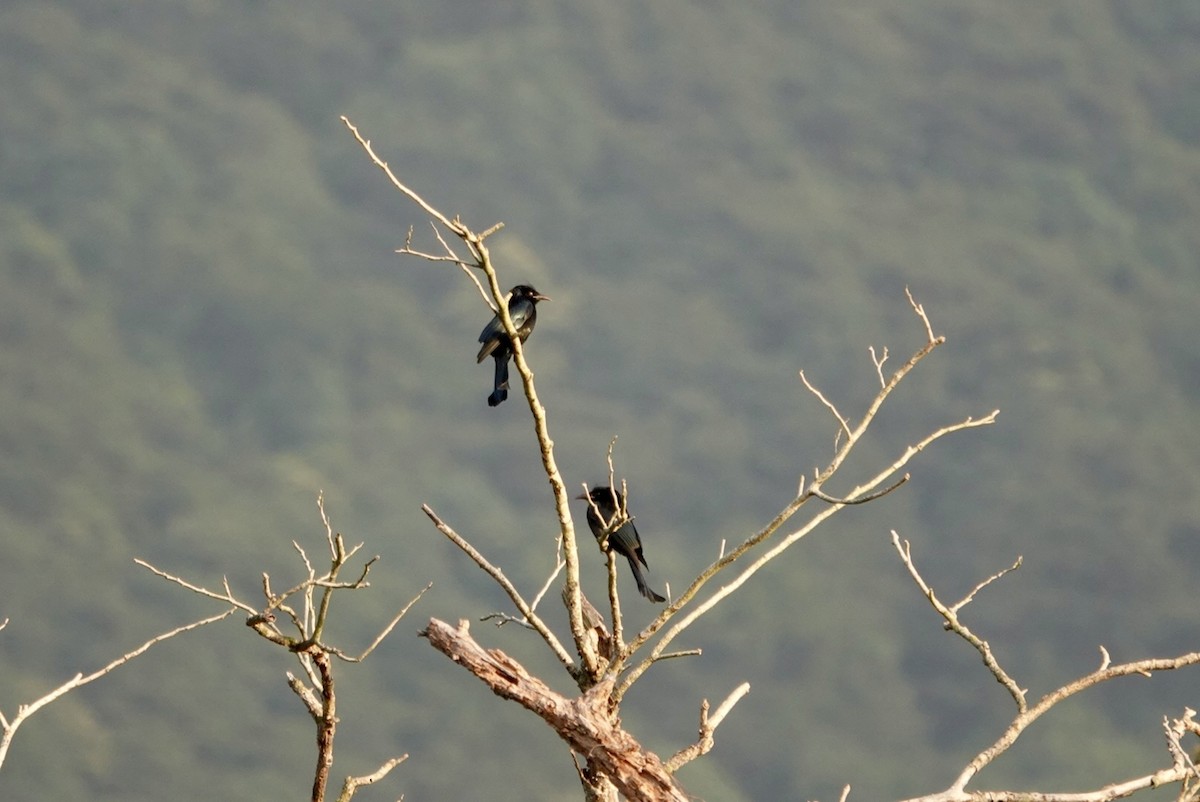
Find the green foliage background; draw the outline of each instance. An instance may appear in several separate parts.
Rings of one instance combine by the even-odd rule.
[[[337,119],[347,113],[407,182],[478,229],[505,221],[493,245],[506,284],[528,279],[550,296],[529,349],[567,480],[597,482],[613,434],[657,583],[681,588],[720,548],[762,525],[792,494],[799,474],[828,459],[834,426],[795,378],[801,367],[852,417],[875,390],[866,346],[889,347],[895,365],[923,336],[902,295],[910,285],[950,341],[903,388],[842,480],[845,485],[941,423],[1002,409],[996,428],[953,438],[918,459],[904,491],[840,518],[794,548],[684,640],[705,654],[658,667],[628,699],[623,720],[649,746],[667,755],[694,738],[698,705],[748,679],[754,688],[719,732],[717,750],[681,774],[690,791],[709,800],[833,799],[847,781],[863,801],[944,788],[961,765],[1000,733],[1011,706],[968,649],[945,633],[892,554],[888,529],[910,538],[928,578],[951,599],[1022,554],[1026,565],[975,601],[967,617],[1034,696],[1095,667],[1101,642],[1119,660],[1193,650],[1200,528],[1197,321],[1200,295],[1200,13],[1193,2],[943,2],[426,2],[14,0],[0,10],[0,613],[0,710],[14,706],[211,607],[135,569],[135,555],[213,587],[224,577],[249,598],[266,570],[281,584],[296,573],[290,540],[320,548],[314,497],[323,488],[337,528],[382,557],[373,588],[339,613],[346,649],[355,650],[428,580],[435,587],[371,662],[345,670],[337,775],[366,771],[400,751],[413,757],[364,799],[578,799],[570,759],[541,722],[493,697],[413,635],[427,616],[475,618],[506,604],[494,588],[431,529],[418,508],[427,501],[529,590],[553,564],[553,513],[521,401],[486,408],[489,372],[471,360],[487,312],[460,273],[393,255],[420,214],[386,184]],[[311,778],[311,724],[281,679],[288,661],[232,621],[174,642],[37,715],[20,733],[0,779],[1,799],[178,800],[303,798]],[[1160,719],[1197,702],[1194,675],[1131,682],[1072,701],[980,781],[983,787],[1091,788],[1163,764]],[[527,634],[475,625],[477,636],[552,675],[553,665]],[[587,552],[585,582],[599,595],[603,561]]]

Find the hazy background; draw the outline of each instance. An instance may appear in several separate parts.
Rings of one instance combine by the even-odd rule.
[[[414,223],[418,244],[432,248],[421,214],[384,181],[337,118],[347,113],[401,177],[477,229],[507,223],[491,243],[505,286],[528,280],[550,296],[528,349],[567,482],[598,482],[613,434],[656,584],[678,590],[729,541],[760,528],[830,454],[835,426],[796,378],[800,368],[854,419],[878,387],[866,348],[888,346],[896,366],[924,337],[902,294],[910,285],[948,341],[901,389],[830,493],[843,491],[938,425],[1001,409],[998,426],[953,436],[914,461],[910,485],[868,508],[848,510],[785,555],[676,644],[705,654],[656,667],[625,702],[623,723],[664,756],[694,739],[699,705],[748,680],[753,689],[718,732],[716,750],[680,773],[688,791],[707,800],[835,799],[846,782],[862,802],[939,790],[1008,722],[1013,705],[966,645],[944,631],[890,549],[889,528],[911,539],[927,578],[951,600],[1023,554],[1025,567],[980,595],[965,615],[1033,698],[1097,666],[1101,643],[1119,660],[1196,650],[1200,526],[1197,321],[1200,290],[1200,6],[1193,2],[699,2],[417,2],[10,0],[0,11],[0,614],[0,708],[6,712],[168,628],[218,609],[134,567],[134,557],[254,600],[264,569],[282,586],[296,575],[292,538],[319,554],[318,489],[339,530],[381,556],[371,589],[337,611],[338,643],[355,652],[427,581],[435,587],[367,665],[343,668],[336,778],[406,751],[412,758],[360,799],[579,799],[568,754],[540,720],[495,697],[413,634],[428,617],[473,618],[509,606],[496,587],[429,526],[418,507],[427,501],[529,592],[552,565],[555,520],[522,400],[487,409],[491,369],[472,360],[488,313],[460,271],[394,255]],[[311,780],[313,725],[282,679],[291,662],[233,620],[175,641],[38,714],[20,732],[0,778],[2,799],[177,800],[306,798]],[[1126,681],[1066,703],[977,786],[1082,790],[1166,765],[1160,720],[1198,702],[1195,673]],[[476,623],[475,635],[570,689],[533,636]],[[584,549],[584,587],[602,593],[603,559]],[[632,625],[651,616],[621,572]]]

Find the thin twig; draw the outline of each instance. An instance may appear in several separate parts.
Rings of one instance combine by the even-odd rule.
[[[934,335],[933,329],[929,319],[922,305],[916,302],[909,288],[906,285],[905,290],[906,296],[915,313],[918,315],[925,325],[928,343],[932,344],[945,338],[940,338]]]
[[[732,709],[750,690],[749,683],[744,682],[728,695],[710,716],[708,699],[701,700],[700,721],[698,738],[695,743],[679,751],[664,764],[667,771],[673,773],[680,767],[711,750],[714,745],[714,734],[716,729]]]
[[[616,699],[620,698],[665,649],[670,642],[720,601],[745,583],[750,577],[794,543],[812,531],[828,518],[845,507],[845,503],[835,503],[818,512],[803,526],[782,538],[775,546],[760,555],[735,578],[725,583],[707,599],[674,624],[656,643],[650,654],[632,668],[616,689]],[[665,610],[630,642],[627,651],[630,655],[664,626],[674,613],[696,596],[702,586],[720,571],[776,532],[820,487],[829,474],[828,470],[813,482],[805,494],[794,499],[764,528],[708,568]],[[906,466],[908,462],[933,442],[952,433],[993,423],[997,412],[980,419],[968,418],[962,422],[942,427],[914,445],[908,447],[899,457],[873,477],[852,489],[843,500],[853,500],[870,493]],[[853,446],[863,431],[861,423],[848,445]],[[847,454],[842,453],[835,457],[835,461],[843,460]],[[891,391],[886,388],[881,394]]]
[[[830,504],[843,505],[854,505],[868,503],[889,494],[910,480],[911,475],[907,473],[891,485],[881,490],[866,495],[853,498],[838,498],[830,496],[819,489],[812,490],[809,494]]]
[[[483,622],[493,621],[498,628],[510,623],[514,623],[522,627],[532,631],[536,631],[532,625],[528,620],[499,611],[497,611],[481,616],[479,620]]]
[[[386,162],[379,158],[375,153],[369,141],[362,136],[357,128],[344,114],[340,119],[352,133],[374,164],[382,170],[394,187],[420,206],[425,212],[436,219],[451,232],[460,233],[463,229],[461,223],[453,222],[402,183],[395,175]]]
[[[231,595],[227,582],[225,586],[226,592],[223,594],[211,591],[188,582],[179,577],[170,574],[139,558],[135,558],[134,562],[162,578],[179,585],[195,593],[220,601],[228,603],[241,610],[250,614],[257,614],[258,610],[249,605],[238,600]]]
[[[234,605],[220,613],[173,629],[155,636],[133,650],[112,661],[100,669],[86,675],[81,673],[31,703],[19,705],[17,713],[10,718],[0,715],[3,731],[0,735],[0,768],[4,763],[11,743],[19,727],[31,716],[42,708],[75,689],[88,684],[104,676],[145,652],[155,645],[176,636],[221,620],[235,613],[239,608]]]
[[[531,609],[536,610],[541,601],[552,586],[555,580],[562,571],[566,564],[560,557],[556,557],[556,562],[553,570],[546,580],[542,587],[534,597],[530,605]],[[562,545],[558,545],[555,549],[560,549]],[[560,544],[562,540],[558,539]]]
[[[963,599],[949,607],[950,610],[956,613],[963,607],[973,601],[978,592],[989,585],[1007,574],[1016,570],[1022,565],[1023,559],[1019,554],[1013,565],[1000,571],[977,584]],[[1105,658],[1107,661],[1107,652],[1105,651]],[[1103,646],[1100,650],[1104,651]]]
[[[612,639],[613,645],[613,654],[620,655],[624,648],[623,621],[618,591],[617,556],[615,549],[609,549],[605,552],[608,584],[608,592],[611,608]]]
[[[882,351],[882,355],[877,357],[874,346],[869,346],[869,350],[881,387],[887,386],[882,370],[884,364],[889,357],[888,348],[885,346]]]
[[[846,419],[838,410],[835,405],[826,398],[821,391],[814,386],[807,378],[804,371],[800,369],[799,374],[802,381],[808,390],[830,410],[839,423],[841,428],[842,433],[849,437],[851,433],[850,425]]]
[[[399,611],[361,654],[356,657],[350,658],[342,657],[349,662],[361,662],[374,651],[377,647],[391,632],[399,622],[423,595],[431,588],[433,583],[431,581]]]
[[[393,769],[408,758],[408,754],[389,759],[374,772],[370,774],[356,777],[350,776],[345,779],[342,790],[338,797],[336,802],[349,802],[359,787],[373,784],[384,778]]]
[[[543,638],[559,660],[573,676],[577,670],[573,661],[557,638],[530,606],[511,582],[498,567],[489,562],[480,552],[442,520],[428,505],[424,504],[421,509],[430,519],[438,530],[456,545],[497,582],[510,598],[524,617]]]
[[[1023,713],[1027,710],[1026,690],[1021,688],[1003,668],[995,657],[988,643],[977,636],[964,624],[958,618],[957,609],[966,604],[978,589],[1007,572],[1003,572],[982,583],[954,608],[945,605],[923,578],[916,567],[911,554],[911,544],[906,540],[902,542],[896,531],[892,530],[892,542],[906,568],[917,585],[930,603],[946,622],[946,626],[965,640],[978,651],[988,669],[1000,684],[1004,686],[1015,702],[1019,713]]]

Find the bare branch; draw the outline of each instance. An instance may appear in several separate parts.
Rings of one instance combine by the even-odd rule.
[[[679,634],[728,595],[732,593],[770,561],[844,507],[846,503],[871,493],[933,442],[951,433],[993,423],[997,412],[982,419],[969,418],[959,423],[945,426],[908,448],[891,464],[870,479],[854,488],[842,499],[816,514],[804,525],[791,533],[744,568],[736,578],[723,584],[716,592],[668,629],[653,648],[649,656],[632,668],[617,688],[616,699],[620,698]],[[664,626],[669,618],[698,594],[699,590],[716,574],[772,535],[811,497],[816,497],[816,493],[862,435],[865,424],[860,424],[829,468],[812,483],[806,493],[792,500],[768,525],[710,566],[650,624],[631,641],[626,651],[631,654]],[[880,393],[867,419],[873,417],[882,397],[889,393],[897,380],[894,376],[892,384]],[[932,346],[927,345],[907,364],[911,365],[923,353],[928,353]],[[901,368],[898,374],[909,368]]]
[[[224,619],[235,613],[239,607],[235,605],[218,614],[181,626],[155,636],[133,650],[110,662],[102,668],[87,675],[80,673],[68,681],[31,703],[19,705],[17,713],[13,717],[0,716],[3,728],[0,738],[0,768],[4,763],[11,743],[19,727],[30,717],[39,710],[77,688],[89,684],[144,653],[155,645],[176,636]]]
[[[684,649],[660,654],[655,658],[657,662],[673,659],[688,657],[703,656],[703,648],[696,648]]]
[[[842,431],[848,438],[851,434],[851,430],[849,424],[846,419],[838,410],[835,405],[831,402],[813,385],[809,381],[806,376],[804,371],[800,369],[799,374],[802,381],[808,390],[830,410],[839,423]]]
[[[617,555],[615,549],[605,551],[608,583],[608,592],[611,610],[612,636],[614,647],[614,654],[618,655],[624,650],[622,617],[617,584]]]
[[[318,491],[317,504],[319,515],[325,530],[327,543],[329,546],[331,559],[337,563],[340,550],[340,544],[336,542],[340,535],[335,536],[330,519],[326,512],[324,504],[324,491]],[[305,561],[307,565],[307,557]],[[300,548],[297,543],[297,548]]]
[[[391,759],[382,764],[374,773],[357,777],[347,777],[344,782],[342,790],[338,797],[336,802],[348,802],[353,796],[359,787],[373,784],[384,778],[393,769],[408,758],[408,753]]]
[[[494,621],[497,628],[501,627],[509,623],[514,623],[526,629],[536,631],[528,620],[499,611],[497,611],[481,616],[479,620],[482,622]]]
[[[539,398],[533,380],[533,373],[524,355],[524,347],[511,320],[485,240],[501,228],[496,224],[479,234],[475,233],[456,217],[452,221],[399,180],[384,161],[375,154],[369,142],[349,119],[343,115],[342,121],[374,163],[385,173],[392,185],[416,203],[448,231],[461,239],[470,250],[485,278],[490,297],[495,303],[493,308],[511,342],[513,364],[520,375],[534,424],[544,471],[552,488],[566,567],[567,608],[572,635],[583,665],[583,672],[571,671],[574,677],[585,684],[597,677],[598,655],[586,645],[587,629],[584,624],[580,604],[578,553],[566,485],[558,468],[548,427],[546,411]],[[561,662],[564,658],[565,652],[558,655]]]
[[[981,590],[1007,574],[1016,570],[1022,565],[1023,559],[1019,554],[1013,565],[989,577],[978,584],[960,601],[949,607],[951,611],[956,612],[971,602],[977,594]],[[1107,653],[1101,646],[1101,649],[1107,661]]]
[[[911,544],[905,540],[902,545],[898,534],[892,529],[892,542],[910,575],[934,608],[945,620],[947,628],[957,634],[973,646],[980,654],[985,665],[999,683],[1005,687],[1013,698],[1019,713],[1025,713],[1027,708],[1026,693],[1007,673],[1000,665],[992,652],[989,644],[975,635],[958,619],[957,608],[968,602],[979,588],[1007,572],[1003,572],[982,583],[954,608],[946,606],[921,576],[911,556]]]
[[[162,578],[179,585],[197,594],[230,604],[238,609],[253,615],[259,613],[255,608],[238,600],[232,596],[227,581],[225,583],[225,593],[217,593],[192,584],[179,577],[167,573],[157,568],[151,564],[139,558],[135,558],[134,562]]]
[[[361,662],[374,651],[377,647],[390,633],[411,608],[433,586],[431,581],[402,608],[361,654],[353,658],[338,655],[349,662]]]
[[[928,343],[933,344],[944,339],[934,335],[932,326],[924,310],[922,305],[916,302],[909,288],[906,285],[905,290],[906,296],[915,313],[917,314],[924,324],[926,331]]]
[[[340,119],[351,132],[375,165],[383,171],[393,186],[420,206],[425,212],[439,221],[446,229],[460,235],[464,229],[461,224],[448,219],[416,193],[400,181],[391,170],[387,163],[376,155],[369,141],[360,134],[358,129],[344,114]]]
[[[481,297],[493,313],[498,313],[499,308],[483,285],[478,276],[470,267],[481,267],[476,250],[472,246],[472,252],[476,254],[476,263],[472,265],[462,262],[459,263],[462,270],[475,285]],[[435,234],[440,242],[445,247],[448,252],[454,253],[442,236],[441,232],[434,227]]]
[[[709,703],[706,698],[701,704],[699,734],[697,742],[679,751],[668,760],[665,765],[667,771],[673,773],[680,767],[711,750],[715,744],[714,737],[715,730],[737,702],[741,700],[750,690],[749,683],[744,682],[731,692],[710,717],[709,712]]]
[[[761,530],[727,554],[723,548],[720,558],[700,575],[697,579],[630,643],[627,652],[631,654],[666,625],[676,612],[689,602],[711,578],[771,536],[803,506],[806,501],[823,493],[823,484],[835,474],[860,440],[887,398],[912,369],[945,340],[934,336],[914,353],[907,362],[895,371],[873,400],[859,424],[852,430],[844,417],[800,374],[805,383],[835,414],[846,437],[827,467],[816,475],[806,491],[802,480],[796,497]],[[652,654],[630,671],[617,690],[617,700],[654,661],[670,641],[704,613],[746,581],[764,565],[845,505],[872,492],[898,472],[916,455],[933,442],[953,432],[994,423],[998,410],[980,420],[969,418],[958,424],[942,427],[908,449],[876,476],[852,490],[841,499],[832,502],[830,507],[814,516],[807,524],[789,535],[743,570],[741,574],[671,628],[656,645]],[[931,334],[931,328],[923,310],[917,309],[918,315],[924,323],[927,334]]]
[[[614,434],[610,441],[607,451],[606,459],[608,470],[608,485],[611,489],[615,487],[615,472],[614,457],[613,457],[615,445],[619,436]],[[622,480],[622,484],[623,492],[626,488],[624,486],[624,480]],[[627,498],[627,492],[622,494]]]
[[[415,256],[425,261],[434,262],[449,262],[464,268],[475,267],[475,263],[468,263],[461,259],[443,237],[441,231],[433,221],[429,221],[430,227],[435,237],[443,248],[444,255],[440,255],[416,250],[412,246],[412,242],[414,230],[410,225],[404,247],[395,250],[398,254]],[[474,275],[467,270],[469,277]]]
[[[510,341],[513,363],[521,379],[534,424],[543,468],[553,493],[566,565],[567,608],[572,636],[583,665],[583,673],[569,669],[576,680],[585,684],[597,676],[598,655],[586,647],[587,629],[583,622],[580,600],[578,552],[566,485],[558,468],[548,427],[546,411],[540,400],[533,381],[534,375],[524,355],[524,347],[510,316],[488,249],[479,236],[463,226],[461,236],[478,254],[479,264],[486,277],[502,326]]]
[[[907,473],[894,483],[882,490],[854,498],[836,498],[828,495],[818,488],[810,491],[810,495],[831,504],[842,505],[854,505],[867,503],[873,501],[894,491],[911,479],[911,475]]]
[[[300,678],[288,671],[286,674],[289,686],[305,705],[314,721],[319,724],[322,714],[322,706],[321,702],[311,688],[306,685]]]
[[[504,228],[505,224],[502,222],[497,222],[487,229],[478,235],[478,237],[481,242],[500,230]]]
[[[541,601],[552,586],[555,580],[562,571],[566,564],[560,557],[557,557],[554,569],[547,578],[545,583],[535,596],[533,600],[530,604],[531,609],[536,610]]]
[[[578,668],[557,638],[530,606],[499,568],[490,563],[482,554],[443,521],[426,503],[421,509],[430,519],[438,530],[456,545],[497,582],[510,598],[524,617],[543,638],[559,660],[573,677],[577,674]]]
[[[882,351],[882,355],[877,357],[874,346],[869,346],[869,350],[881,387],[886,387],[886,382],[882,370],[884,364],[890,356],[886,345]]]
[[[999,665],[988,644],[973,633],[958,619],[957,610],[969,602],[981,588],[1018,567],[1020,562],[977,585],[966,598],[953,607],[946,606],[920,575],[911,556],[911,543],[902,542],[893,529],[892,542],[914,581],[944,620],[948,628],[972,645],[980,654],[989,671],[1008,691],[1017,705],[1018,713],[999,739],[976,756],[945,791],[913,799],[907,802],[1017,802],[1021,800],[1038,800],[1042,802],[1105,802],[1129,796],[1138,791],[1165,784],[1181,782],[1194,769],[1176,762],[1173,768],[1087,792],[1051,793],[1020,791],[965,791],[966,785],[985,767],[1010,748],[1029,726],[1060,702],[1082,691],[1118,677],[1137,675],[1149,676],[1155,671],[1165,671],[1200,664],[1200,651],[1171,658],[1157,658],[1112,665],[1107,651],[1101,646],[1102,661],[1100,668],[1047,694],[1031,707],[1027,705],[1026,694]]]
[[[992,790],[968,792],[960,789],[953,789],[909,799],[903,802],[1108,802],[1129,797],[1139,792],[1180,782],[1189,774],[1187,769],[1166,769],[1118,783],[1113,783],[1092,791],[1078,792],[1044,792],[1013,790]]]
[[[498,649],[485,649],[472,639],[466,620],[453,627],[437,619],[431,619],[422,634],[434,647],[482,681],[498,696],[516,702],[541,718],[565,741],[573,752],[586,756],[591,768],[610,779],[625,798],[656,802],[687,802],[688,798],[655,754],[642,748],[612,717],[609,701],[610,681],[602,681],[578,698],[572,699],[563,696],[532,675],[518,662]]]

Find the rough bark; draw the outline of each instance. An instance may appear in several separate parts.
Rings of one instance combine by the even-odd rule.
[[[480,646],[470,635],[467,622],[461,620],[457,628],[437,619],[431,619],[422,634],[433,646],[484,682],[500,697],[517,702],[540,717],[555,730],[574,752],[586,761],[583,771],[585,782],[608,779],[625,799],[649,802],[688,802],[689,798],[668,771],[658,756],[642,747],[609,712],[609,696],[613,688],[613,680],[606,680],[575,699],[563,696],[529,673],[516,661],[501,651]]]

